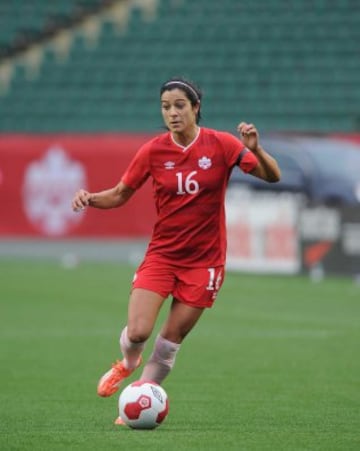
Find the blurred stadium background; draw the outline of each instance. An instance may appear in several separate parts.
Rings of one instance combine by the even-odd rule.
[[[237,174],[231,180],[229,199],[229,266],[243,270],[295,273],[321,266],[321,271],[357,275],[360,251],[359,209],[360,201],[360,124],[359,37],[360,5],[355,0],[289,0],[225,1],[219,2],[180,0],[64,0],[60,2],[13,0],[0,2],[0,198],[3,207],[0,221],[1,255],[58,255],[68,247],[84,258],[93,257],[86,240],[105,239],[108,243],[97,256],[117,259],[111,240],[135,244],[134,252],[127,248],[119,254],[130,260],[142,253],[154,219],[149,182],[133,203],[121,212],[73,214],[68,208],[73,192],[81,186],[94,190],[116,183],[136,149],[150,136],[162,130],[158,94],[161,81],[175,75],[183,75],[197,82],[204,90],[203,125],[234,132],[238,121],[243,120],[255,123],[260,131],[263,143],[278,159],[283,171],[283,181],[274,189]],[[242,206],[237,200],[236,193],[243,201]]]

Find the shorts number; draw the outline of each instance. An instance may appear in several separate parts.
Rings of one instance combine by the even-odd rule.
[[[219,271],[217,276],[216,277],[215,268],[208,268],[209,276],[209,282],[206,288],[208,290],[214,291],[212,290],[214,290],[218,291],[219,290],[222,279],[222,272],[220,269]]]
[[[178,189],[177,194],[182,195],[187,194],[185,193],[192,194],[196,194],[199,190],[199,183],[194,179],[192,177],[197,174],[197,171],[191,171],[185,179],[185,183],[183,180],[183,173],[181,172],[176,173],[176,175],[178,183]]]

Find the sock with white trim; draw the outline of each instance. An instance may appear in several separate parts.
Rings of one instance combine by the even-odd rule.
[[[127,330],[126,326],[122,331],[120,338],[120,348],[124,358],[123,359],[124,364],[127,369],[133,369],[137,367],[140,357],[143,351],[145,346],[145,342],[135,343],[130,341],[128,337]]]
[[[142,374],[140,380],[150,380],[155,382],[161,384],[166,377],[172,369],[175,363],[176,355],[181,345],[177,343],[172,342],[158,335],[156,339],[153,352],[145,366]]]

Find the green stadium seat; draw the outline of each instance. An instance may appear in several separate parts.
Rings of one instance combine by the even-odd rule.
[[[88,48],[80,30],[76,31],[68,59],[62,63],[58,62],[50,45],[46,49],[37,79],[29,80],[20,64],[8,92],[0,98],[0,131],[158,131],[162,125],[159,107],[159,87],[163,80],[174,75],[184,75],[200,84],[205,94],[203,110],[204,125],[233,130],[238,120],[243,119],[256,123],[262,131],[280,130],[303,131],[352,131],[358,126],[358,106],[360,102],[358,43],[360,36],[360,4],[353,0],[340,0],[328,8],[328,0],[299,1],[295,0],[223,0],[219,2],[204,0],[186,0],[176,3],[159,0],[155,20],[144,20],[139,1],[131,11],[125,32],[119,34],[109,20],[104,22],[95,48]],[[17,0],[0,4],[0,41],[6,39],[24,26],[21,18],[10,21],[4,20],[21,8],[27,11],[27,25],[36,28],[42,24],[49,13],[68,13],[74,6],[75,0],[53,2]]]

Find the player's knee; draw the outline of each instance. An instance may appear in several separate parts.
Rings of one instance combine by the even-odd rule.
[[[149,338],[151,331],[145,326],[140,324],[137,324],[133,325],[128,325],[127,327],[127,331],[128,339],[133,343],[140,343],[144,342]]]

